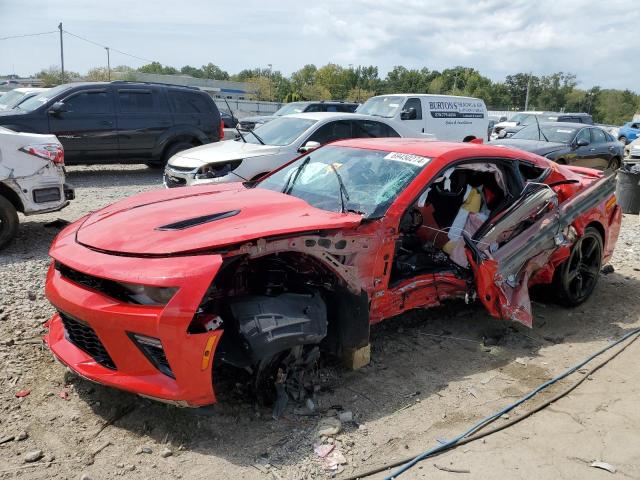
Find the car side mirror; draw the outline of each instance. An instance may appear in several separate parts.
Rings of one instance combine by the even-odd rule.
[[[575,143],[576,147],[582,147],[587,146],[591,143],[589,141],[583,138],[579,138]]]
[[[307,153],[320,147],[322,145],[318,142],[314,141],[307,141],[304,145],[299,148],[298,151],[300,153]]]
[[[505,128],[498,133],[498,138],[502,139],[507,137],[507,132]]]
[[[401,116],[400,115],[401,120],[413,120],[417,118],[417,112],[415,108],[411,107],[410,108],[403,110],[402,109]]]
[[[58,115],[67,111],[67,109],[64,103],[62,102],[55,102],[49,109],[49,114],[56,115]]]

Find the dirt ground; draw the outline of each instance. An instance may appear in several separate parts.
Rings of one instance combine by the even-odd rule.
[[[239,479],[268,478],[279,479],[342,477],[436,446],[439,439],[452,437],[632,329],[640,326],[640,224],[637,216],[626,216],[613,262],[614,273],[602,275],[593,297],[573,311],[540,301],[534,304],[535,322],[533,329],[492,320],[479,305],[452,304],[425,312],[415,312],[383,323],[372,330],[372,364],[354,373],[328,362],[320,368],[321,388],[316,397],[314,415],[297,415],[292,406],[283,418],[274,421],[269,410],[256,407],[247,399],[200,409],[178,409],[84,381],[65,371],[40,343],[44,322],[53,312],[42,291],[48,262],[47,249],[58,229],[45,224],[58,218],[71,220],[125,196],[160,186],[160,173],[143,167],[70,167],[69,179],[77,188],[77,199],[60,213],[21,219],[19,238],[0,255],[0,479],[108,479],[120,476],[133,479]],[[616,477],[640,479],[640,344],[639,340],[563,399],[513,427],[421,463],[401,478],[567,478],[606,479],[613,474],[589,466],[595,459],[616,466]],[[331,410],[344,415],[340,433],[324,442],[335,445],[330,457],[341,464],[336,471],[327,470],[328,461],[317,456],[313,451],[319,422],[332,414]],[[516,418],[541,400],[534,400],[508,415]],[[24,398],[14,396],[21,390],[30,390]],[[40,458],[32,463],[25,461],[29,454]]]

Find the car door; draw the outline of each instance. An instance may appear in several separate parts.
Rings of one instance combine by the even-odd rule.
[[[139,88],[125,87],[117,88],[116,94],[118,113],[117,118],[120,158],[124,161],[138,159],[150,159],[158,139],[162,133],[172,126],[172,119],[167,100],[159,88]]]
[[[606,134],[600,128],[590,128],[591,140],[591,151],[593,155],[593,161],[592,168],[596,168],[602,170],[606,169],[609,165],[614,155],[614,147],[607,140]]]
[[[573,142],[570,164],[572,165],[590,167],[596,162],[596,155],[595,150],[592,145],[592,141],[591,137],[590,128],[584,128],[579,130]]]
[[[470,266],[473,271],[477,295],[492,316],[505,320],[513,320],[530,327],[532,323],[531,307],[528,289],[529,280],[536,271],[547,263],[552,254],[560,247],[571,248],[572,242],[565,234],[565,228],[585,212],[593,208],[612,195],[615,190],[615,176],[606,176],[593,182],[573,197],[559,205],[556,194],[549,186],[538,183],[528,183],[519,198],[507,209],[480,229],[473,238],[463,234]]]
[[[352,120],[353,130],[353,134],[354,138],[369,138],[392,137],[401,137],[393,128],[382,122],[370,120]]]
[[[118,162],[118,142],[112,93],[110,87],[86,89],[72,93],[62,100],[62,108],[59,112],[49,114],[49,126],[50,132],[56,135],[63,145],[65,152],[65,160],[69,163],[100,162]]]
[[[407,127],[414,131],[424,133],[425,131],[425,122],[423,118],[423,110],[420,98],[414,97],[409,97],[406,101],[401,110],[400,119]]]

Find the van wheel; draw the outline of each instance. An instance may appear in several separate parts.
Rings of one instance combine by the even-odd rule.
[[[13,205],[4,197],[0,196],[0,248],[5,247],[15,236],[17,232],[19,222],[17,212]]]

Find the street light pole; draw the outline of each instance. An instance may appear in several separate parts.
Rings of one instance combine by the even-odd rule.
[[[60,45],[61,67],[61,83],[64,83],[65,72],[64,69],[64,64],[63,43],[63,29],[62,22],[60,22],[58,27],[60,34]]]
[[[108,76],[108,81],[111,81],[110,61],[110,51],[109,47],[105,47],[107,54],[107,58]]]
[[[272,64],[268,64],[269,70],[269,100],[272,101],[273,101],[272,94]]]

